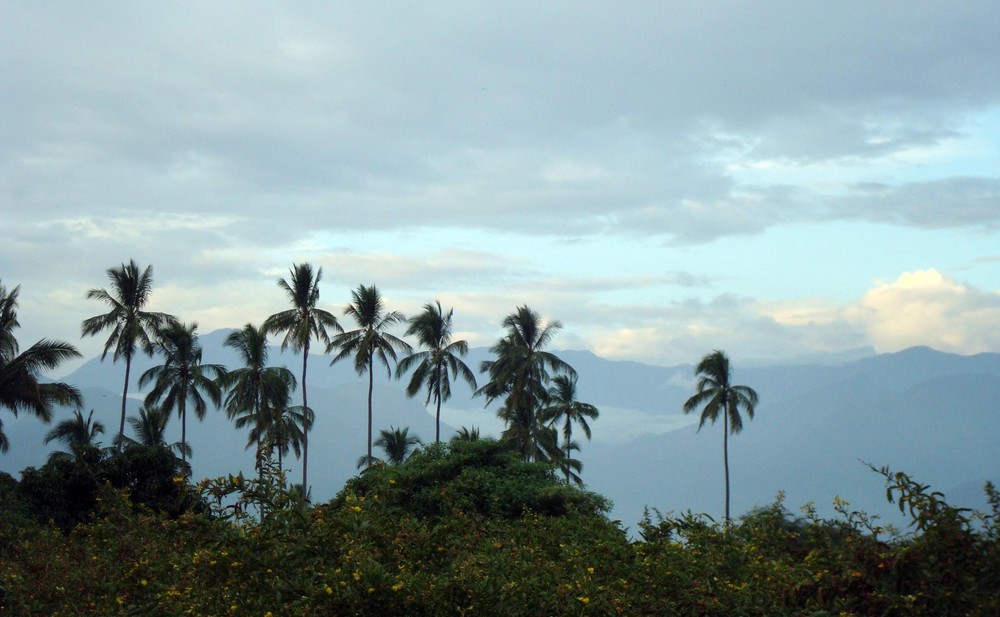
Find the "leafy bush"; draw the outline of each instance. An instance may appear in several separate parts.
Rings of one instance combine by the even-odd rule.
[[[349,482],[331,504],[335,506],[342,505],[348,496],[360,496],[381,491],[385,496],[385,505],[417,516],[446,516],[458,512],[511,519],[520,517],[527,512],[549,516],[563,516],[571,511],[594,516],[605,515],[610,509],[610,502],[603,497],[559,482],[552,467],[543,463],[526,462],[503,443],[492,439],[481,439],[473,441],[456,441],[449,445],[441,443],[432,445],[413,455],[403,466],[373,466]]]
[[[370,469],[354,480],[330,503],[311,506],[286,487],[281,473],[267,464],[258,479],[229,476],[177,487],[182,497],[200,495],[210,512],[171,514],[132,503],[127,494],[102,483],[95,496],[93,515],[67,534],[39,525],[0,529],[0,615],[370,615],[994,615],[1000,602],[1000,497],[988,486],[993,512],[974,515],[949,506],[943,497],[903,475],[883,470],[890,496],[915,522],[909,534],[893,533],[840,500],[836,520],[820,519],[810,506],[794,517],[780,499],[725,526],[698,514],[647,515],[636,542],[605,516],[607,500],[560,483],[546,467],[524,463],[494,442],[431,448],[402,466]],[[10,495],[10,484],[0,477],[0,495]]]
[[[172,452],[161,446],[131,445],[122,452],[109,452],[90,446],[83,448],[76,456],[55,457],[40,468],[29,467],[22,472],[22,478],[16,489],[17,498],[25,503],[32,517],[43,524],[51,523],[68,533],[74,526],[89,520],[97,502],[97,498],[105,482],[114,488],[127,490],[132,503],[145,505],[174,517],[198,504],[194,495],[182,491],[183,480],[179,475],[179,460]]]

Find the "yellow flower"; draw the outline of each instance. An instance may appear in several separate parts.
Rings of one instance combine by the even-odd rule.
[[[352,508],[354,512],[361,512],[362,510],[363,509],[359,506],[355,506]]]
[[[327,595],[331,595],[333,593],[333,589],[328,585],[327,585],[324,590]]]
[[[374,593],[375,592],[375,588],[374,587],[370,587],[367,589],[367,593],[370,594]]]
[[[146,579],[141,579],[140,583],[143,587],[147,586],[148,582]]]
[[[264,615],[264,617],[273,617],[273,613],[271,611],[267,611]]]
[[[579,600],[582,604],[586,605],[590,603],[590,598],[585,596],[581,596],[577,597],[578,602]]]
[[[404,587],[404,583],[400,581],[395,584],[391,586],[391,589],[395,592],[397,592]]]
[[[588,566],[587,571],[589,574],[594,574],[595,571],[593,567],[589,567]]]

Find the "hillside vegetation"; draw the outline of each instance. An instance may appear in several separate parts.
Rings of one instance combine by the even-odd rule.
[[[992,615],[1000,601],[1000,498],[987,486],[993,512],[976,514],[950,507],[941,496],[900,473],[883,470],[889,498],[911,517],[913,528],[897,534],[841,502],[837,520],[819,519],[808,506],[796,517],[780,501],[722,525],[703,515],[648,516],[633,540],[618,522],[607,519],[608,500],[560,481],[552,465],[526,461],[502,442],[484,439],[431,445],[398,465],[377,464],[351,480],[331,502],[311,506],[287,489],[275,466],[267,462],[259,479],[229,476],[190,485],[180,475],[164,484],[145,477],[141,499],[122,485],[128,474],[95,456],[54,461],[19,483],[8,476],[0,488],[0,615],[379,615]],[[86,507],[77,521],[59,515],[60,494],[76,492],[72,508]]]

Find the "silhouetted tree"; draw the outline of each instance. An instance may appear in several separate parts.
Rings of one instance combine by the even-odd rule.
[[[695,394],[686,401],[683,406],[684,413],[689,413],[702,406],[698,430],[708,421],[715,423],[721,413],[723,417],[724,435],[725,502],[725,521],[730,521],[730,487],[728,449],[728,435],[740,433],[743,427],[741,409],[746,412],[748,418],[753,419],[758,399],[757,393],[748,386],[731,384],[731,365],[724,351],[716,350],[703,357],[695,369],[695,373],[698,378]]]

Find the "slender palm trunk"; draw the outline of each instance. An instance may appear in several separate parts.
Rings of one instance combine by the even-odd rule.
[[[126,416],[126,404],[130,373],[131,356],[130,354],[126,356],[126,368],[122,399],[120,423],[120,426],[117,438],[117,447],[120,452],[124,445],[124,431]]]
[[[570,468],[568,463],[570,455],[571,433],[571,425],[569,416],[567,416],[564,429],[566,438],[565,449],[565,457],[564,466],[566,480],[566,484],[570,484]]]
[[[258,479],[263,481],[263,441],[262,436],[258,436],[256,443],[256,449],[255,456],[256,468],[258,472]],[[254,414],[259,423],[261,417],[260,404],[260,399],[258,394],[254,407]]]
[[[723,425],[724,431],[724,457],[725,479],[725,523],[728,528],[730,521],[730,485],[728,455],[729,413],[728,406],[724,408],[724,421]]]
[[[258,479],[263,481],[263,471],[264,467],[263,462],[263,443],[261,438],[258,438],[256,444],[256,455],[255,453],[256,466],[258,473]]]
[[[303,466],[303,498],[308,499],[309,492],[307,480],[308,460],[308,432],[311,427],[306,426],[303,432],[302,446],[303,458],[302,456]],[[307,360],[309,348],[309,340],[307,339],[303,347],[302,389],[303,397],[303,413],[307,419],[309,416],[309,410],[307,400],[306,380],[307,368]]]
[[[441,367],[440,363],[437,367],[437,376],[435,392],[436,402],[436,424],[435,443],[440,443],[440,426],[441,404]]]
[[[187,447],[186,434],[186,396],[179,401],[180,408],[180,413],[182,424],[182,437],[181,441],[182,447],[182,467],[186,474],[187,467],[186,458]]]
[[[373,416],[372,407],[373,383],[373,350],[369,349],[368,371],[369,375],[368,406],[368,438],[367,451],[368,461],[372,461]]]

